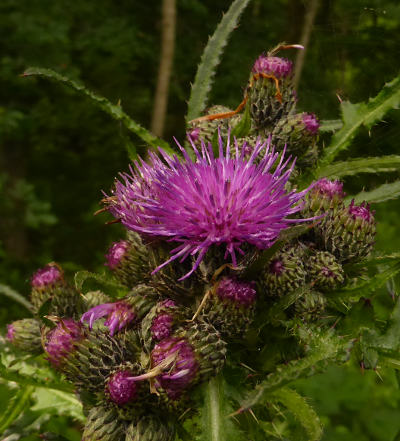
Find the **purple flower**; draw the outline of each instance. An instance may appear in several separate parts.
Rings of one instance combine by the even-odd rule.
[[[273,75],[277,78],[288,77],[292,72],[293,68],[293,64],[289,59],[272,56],[261,55],[255,62],[251,71],[255,74],[259,73],[263,73],[269,75]]]
[[[15,336],[15,329],[13,324],[11,323],[12,324],[7,324],[7,330],[6,339],[12,342]]]
[[[189,140],[194,143],[198,140],[200,133],[200,129],[199,127],[195,127],[189,132],[187,134]]]
[[[279,275],[283,273],[285,269],[284,263],[280,260],[278,259],[276,259],[272,261],[269,267],[269,269],[270,273],[274,274],[279,276]]]
[[[151,328],[152,337],[156,340],[159,341],[170,336],[172,329],[174,319],[169,313],[165,313],[159,315],[155,317],[152,323]]]
[[[34,288],[42,288],[54,284],[63,279],[63,273],[61,269],[57,265],[53,264],[49,264],[35,272],[31,280],[31,286]]]
[[[118,405],[122,406],[127,403],[134,400],[137,396],[137,390],[138,388],[134,380],[131,378],[133,374],[130,370],[121,370],[112,375],[108,381],[107,387],[111,400]]]
[[[73,350],[76,343],[85,337],[84,329],[80,323],[76,322],[72,319],[66,318],[68,319],[62,319],[57,325],[57,327],[50,331],[47,337],[47,342],[45,345],[45,350],[49,356],[48,359],[55,367],[59,367],[63,361]]]
[[[331,181],[326,178],[322,178],[316,182],[314,186],[312,191],[319,193],[331,199],[335,197],[343,198],[346,195],[343,191],[343,184],[340,180]]]
[[[120,331],[134,320],[136,319],[136,315],[132,307],[123,301],[117,301],[119,302],[101,304],[90,309],[82,315],[81,320],[82,323],[87,321],[91,330],[93,322],[103,317],[107,317],[107,320],[103,324],[108,327],[110,331],[110,335],[113,336],[116,331]]]
[[[306,130],[310,133],[314,135],[316,135],[318,132],[320,125],[320,124],[314,113],[308,113],[304,112],[302,115],[302,121]]]
[[[171,399],[178,399],[187,388],[192,384],[196,377],[199,367],[195,358],[195,354],[192,346],[183,339],[172,337],[163,340],[155,346],[151,354],[152,366],[155,367],[165,360],[167,357],[171,357],[171,363],[169,367],[165,369],[165,372],[156,377],[155,382],[156,388],[163,388]]]
[[[137,171],[131,169],[129,173],[121,174],[123,181],[116,181],[113,197],[108,198],[108,207],[111,213],[129,229],[150,236],[177,243],[170,258],[154,270],[153,274],[177,258],[181,262],[191,255],[196,257],[193,267],[181,280],[186,278],[195,271],[211,246],[225,246],[225,259],[230,255],[233,265],[237,265],[237,253],[244,255],[241,245],[248,243],[260,249],[266,249],[273,245],[281,231],[293,223],[306,221],[310,219],[291,219],[290,216],[300,211],[303,204],[299,204],[309,189],[298,193],[294,190],[288,192],[285,188],[294,166],[294,162],[288,167],[289,159],[270,149],[269,143],[257,142],[250,158],[246,160],[243,152],[239,154],[239,144],[235,141],[235,154],[231,156],[229,140],[225,147],[220,136],[219,141],[219,156],[215,158],[210,145],[207,149],[203,142],[201,152],[192,144],[196,157],[196,162],[192,161],[184,149],[178,144],[185,158],[183,163],[176,157],[172,158],[160,149],[165,163],[151,153],[151,163],[136,163]],[[263,156],[258,165],[253,162],[262,152]]]
[[[123,240],[113,243],[112,245],[108,250],[107,254],[106,255],[107,262],[105,265],[110,267],[108,268],[113,269],[117,266],[118,266],[124,256],[125,255],[129,245],[127,241]]]
[[[241,282],[233,278],[226,277],[221,280],[219,284],[217,289],[217,293],[218,297],[222,300],[228,300],[233,303],[238,307],[242,306],[248,309],[256,300],[256,291],[254,288],[254,283]]]
[[[374,217],[375,211],[370,210],[370,205],[365,202],[364,202],[360,205],[355,205],[354,203],[354,199],[353,199],[350,204],[348,208],[348,213],[352,216],[354,220],[359,219],[361,219],[369,223],[373,223],[374,221]]]

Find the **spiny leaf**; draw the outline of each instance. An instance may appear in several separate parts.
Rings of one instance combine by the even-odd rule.
[[[163,140],[156,137],[126,114],[120,105],[115,105],[105,98],[87,89],[85,86],[62,75],[53,70],[49,69],[34,67],[29,67],[23,74],[24,77],[29,76],[41,76],[65,84],[81,94],[87,97],[101,109],[114,119],[122,123],[126,129],[135,134],[154,149],[161,147],[170,154],[174,154],[175,153],[168,143]],[[129,143],[128,153],[131,159],[133,160],[137,159],[137,155],[136,150],[132,143]]]
[[[384,255],[372,256],[358,263],[348,264],[344,266],[346,274],[350,270],[357,270],[367,268],[374,268],[378,265],[382,265],[389,264],[397,262],[400,262],[400,253],[393,253],[389,255]]]
[[[320,132],[334,132],[342,128],[343,124],[344,123],[340,120],[322,120],[319,129]]]
[[[336,162],[328,166],[319,168],[317,178],[325,177],[332,178],[339,178],[343,176],[354,175],[361,173],[374,173],[395,171],[400,169],[400,155],[388,155],[388,156],[364,158],[349,159],[348,161]]]
[[[368,192],[363,191],[354,196],[348,196],[345,201],[349,201],[353,198],[357,204],[365,201],[371,203],[378,203],[393,199],[397,199],[400,195],[400,181],[394,181],[396,182],[381,185],[375,189]]]
[[[272,398],[281,403],[291,412],[304,428],[308,435],[308,441],[318,441],[322,437],[323,431],[321,422],[318,416],[314,410],[306,401],[304,397],[303,397],[293,390],[289,388],[282,388],[272,393]]]
[[[271,393],[288,384],[295,380],[313,375],[325,369],[328,362],[337,361],[343,361],[344,357],[344,353],[349,343],[348,341],[340,339],[330,334],[314,335],[310,336],[312,349],[306,357],[277,366],[276,371],[268,375],[266,380],[260,383],[253,391],[249,393],[246,399],[241,403],[241,407],[237,413],[245,411],[262,402],[266,401]]]
[[[37,388],[32,397],[37,401],[30,409],[34,411],[40,411],[43,413],[48,413],[63,416],[69,416],[83,422],[85,419],[82,409],[82,405],[79,401],[73,394],[58,390],[50,390],[41,388]]]
[[[24,386],[19,390],[10,402],[6,410],[0,418],[0,435],[11,425],[14,420],[20,416],[20,415],[28,405],[32,394],[34,390],[34,386]]]
[[[400,272],[400,261],[397,260],[382,271],[369,280],[362,280],[361,282],[347,286],[327,294],[330,303],[342,310],[340,306],[349,302],[356,302],[363,297],[368,297],[375,291],[382,286],[395,275]]]
[[[202,425],[201,438],[202,441],[233,441],[241,439],[241,434],[236,430],[232,420],[228,416],[233,410],[230,406],[227,397],[224,380],[222,374],[209,380],[203,387],[204,404],[201,410],[201,421]]]
[[[101,285],[112,287],[123,290],[124,286],[120,284],[117,280],[104,273],[100,274],[91,272],[83,270],[76,273],[74,278],[75,286],[78,291],[81,291],[84,284],[87,280],[92,279],[99,283]]]
[[[342,118],[344,123],[342,128],[333,137],[330,146],[326,148],[320,163],[321,167],[330,164],[339,153],[347,148],[359,129],[364,125],[368,130],[376,123],[380,121],[390,109],[397,108],[400,103],[400,77],[398,77],[391,82],[386,84],[376,97],[371,99],[366,103],[353,104],[345,100],[341,104]]]
[[[215,70],[220,61],[220,57],[224,48],[227,43],[228,37],[237,25],[240,16],[250,0],[235,0],[231,5],[229,9],[217,27],[213,35],[209,40],[201,58],[201,61],[196,74],[188,104],[187,122],[200,116],[206,105],[207,101],[207,96],[211,88],[212,80],[215,74]]]
[[[10,287],[6,285],[2,284],[0,284],[0,294],[2,294],[14,300],[22,305],[30,311],[31,311],[32,306],[28,300],[22,295]]]

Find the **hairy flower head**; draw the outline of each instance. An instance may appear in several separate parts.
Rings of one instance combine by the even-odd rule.
[[[233,154],[228,140],[226,147],[220,136],[218,157],[214,156],[211,146],[207,148],[203,143],[200,151],[192,144],[196,157],[194,162],[180,145],[185,161],[169,156],[160,149],[164,162],[154,154],[150,154],[150,163],[135,163],[137,169],[121,175],[122,180],[116,181],[112,197],[105,199],[109,210],[127,228],[148,236],[176,243],[169,259],[153,271],[155,272],[176,259],[183,261],[189,256],[195,256],[196,260],[190,272],[182,278],[188,277],[198,266],[211,246],[225,246],[225,259],[230,255],[233,265],[237,265],[237,253],[244,254],[241,245],[249,244],[261,249],[269,248],[276,240],[280,232],[294,222],[301,222],[307,219],[293,219],[289,217],[301,209],[301,201],[308,189],[298,193],[294,190],[288,192],[285,187],[293,169],[295,160],[288,166],[290,159],[270,148],[270,142],[257,142],[250,158],[246,159],[236,140]],[[261,156],[262,160],[256,165],[255,158]]]

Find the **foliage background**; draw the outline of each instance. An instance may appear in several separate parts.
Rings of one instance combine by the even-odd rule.
[[[128,134],[86,100],[59,85],[34,78],[23,78],[19,75],[30,65],[48,67],[83,83],[116,103],[120,100],[126,112],[144,126],[149,127],[160,52],[161,2],[153,0],[142,2],[135,0],[114,2],[109,0],[70,2],[66,0],[1,0],[0,5],[0,253],[0,283],[9,285],[28,296],[30,276],[35,269],[54,259],[70,272],[83,268],[94,270],[102,267],[105,248],[123,233],[118,226],[104,226],[105,216],[93,217],[103,190],[108,190],[118,172],[127,168],[127,156],[123,146]],[[338,96],[356,103],[376,94],[384,84],[398,74],[400,49],[400,6],[396,0],[321,0],[305,61],[298,94],[301,109],[314,112],[322,119],[338,119]],[[357,365],[330,369],[327,373],[298,383],[299,390],[307,395],[323,418],[326,430],[324,439],[332,441],[359,440],[393,441],[400,428],[400,395],[396,376],[392,371],[362,372]],[[232,37],[218,70],[210,104],[222,103],[234,107],[239,104],[254,58],[280,41],[299,42],[308,2],[293,0],[253,0],[242,17],[240,25]],[[170,89],[165,137],[169,142],[174,135],[181,139],[184,135],[184,118],[190,86],[207,39],[230,4],[230,0],[178,0],[176,47]],[[393,110],[384,122],[373,128],[372,133],[360,132],[353,145],[352,157],[398,153],[400,113]],[[388,252],[400,249],[398,212],[400,207],[399,201],[390,201],[377,207],[378,230],[377,247]],[[7,322],[24,317],[25,311],[5,298],[0,298],[0,321],[3,331]],[[368,189],[384,182],[380,175],[347,178],[345,187],[349,194],[364,187]],[[78,441],[81,437],[66,418],[50,419],[48,430],[64,434],[67,439]],[[0,384],[0,413],[15,392]],[[145,148],[140,140],[132,138],[139,151]]]

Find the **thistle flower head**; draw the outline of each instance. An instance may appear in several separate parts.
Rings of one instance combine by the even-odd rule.
[[[234,304],[238,307],[243,307],[247,308],[251,306],[255,302],[256,298],[256,291],[254,288],[254,283],[250,283],[242,282],[230,277],[227,277],[222,279],[218,285],[217,292],[218,297],[222,300],[227,300]]]
[[[162,340],[170,336],[174,320],[174,318],[169,313],[163,313],[154,318],[151,327],[151,332],[154,339],[158,341]]]
[[[123,240],[113,243],[109,249],[106,255],[107,263],[104,265],[109,266],[110,269],[116,268],[125,254],[129,246],[128,241]]]
[[[313,188],[313,193],[318,193],[331,199],[335,197],[343,198],[346,195],[343,191],[343,183],[338,180],[331,181],[326,178],[322,178],[316,182]]]
[[[235,140],[234,154],[232,156],[229,140],[226,146],[220,136],[219,141],[219,156],[215,157],[211,148],[203,144],[200,153],[192,143],[197,161],[192,161],[184,149],[179,145],[185,159],[182,163],[176,156],[172,158],[160,149],[165,162],[151,153],[151,163],[136,163],[137,169],[121,175],[122,181],[116,181],[113,197],[107,199],[109,211],[129,229],[150,236],[176,243],[169,259],[154,270],[153,273],[176,259],[183,261],[190,256],[196,257],[193,267],[182,279],[186,278],[197,268],[211,246],[225,246],[225,258],[230,256],[234,266],[237,266],[237,253],[244,254],[241,245],[249,244],[261,249],[269,248],[276,240],[282,230],[295,222],[302,222],[308,219],[293,219],[289,217],[302,209],[301,201],[309,189],[299,192],[286,190],[285,186],[294,167],[294,162],[288,167],[289,159],[271,149],[268,142],[264,143],[258,141],[249,159],[245,159],[243,151]],[[255,165],[254,160],[262,152],[263,156],[259,163]]]
[[[35,272],[31,279],[31,286],[34,288],[43,288],[50,285],[54,284],[63,279],[63,273],[61,269],[56,265],[52,264],[49,264],[44,267],[40,269]]]
[[[154,367],[160,364],[168,358],[171,358],[171,368],[166,369],[165,372],[156,377],[156,388],[163,388],[171,399],[178,399],[184,391],[191,385],[195,378],[199,367],[195,358],[195,354],[193,348],[185,339],[172,337],[163,340],[155,346],[151,354],[152,366]]]
[[[108,381],[107,385],[107,389],[111,400],[118,405],[122,406],[127,403],[134,400],[137,396],[137,391],[138,387],[134,380],[132,380],[133,373],[129,370],[122,370],[113,374]]]
[[[281,78],[288,77],[292,72],[293,68],[293,64],[289,59],[279,57],[262,55],[255,61],[252,70],[253,74],[262,73],[269,75],[273,75],[277,78]]]
[[[352,216],[354,220],[360,219],[370,223],[374,222],[374,211],[370,209],[370,205],[365,202],[364,202],[360,205],[355,205],[354,200],[353,198],[348,208],[348,213]]]
[[[85,337],[84,329],[82,325],[72,319],[67,318],[60,321],[54,329],[49,332],[45,346],[45,350],[48,355],[48,360],[56,367],[60,366],[65,358],[73,351],[75,343],[81,340]]]
[[[302,115],[302,121],[306,130],[310,133],[314,135],[316,135],[318,132],[320,125],[320,124],[314,113],[308,113],[304,112]]]
[[[109,329],[111,337],[116,331],[120,331],[134,320],[136,319],[136,315],[132,307],[123,301],[117,301],[119,302],[101,304],[92,308],[83,314],[81,318],[81,322],[88,322],[90,329],[92,328],[94,321],[104,317],[108,317],[104,323]]]
[[[15,329],[13,324],[11,323],[12,324],[7,324],[7,330],[6,339],[12,342],[15,336]]]

